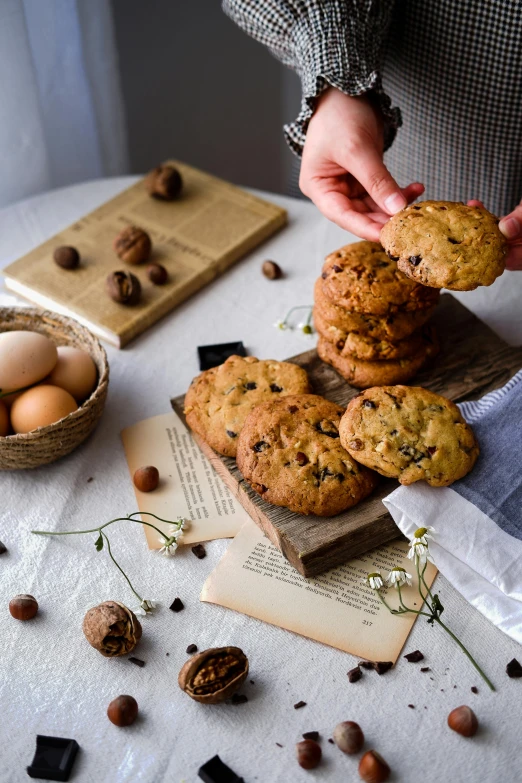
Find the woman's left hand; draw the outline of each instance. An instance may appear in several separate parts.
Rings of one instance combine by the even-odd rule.
[[[506,268],[513,271],[518,270],[522,271],[522,201],[512,212],[501,219],[499,223],[499,228],[506,238],[508,243],[508,254],[506,258]],[[477,206],[484,207],[481,201],[477,200],[471,200],[467,202],[469,206]]]

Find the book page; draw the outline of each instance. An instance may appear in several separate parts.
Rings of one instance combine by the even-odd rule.
[[[191,521],[191,527],[184,533],[182,544],[189,544],[209,540],[234,536],[249,518],[247,513],[232,495],[193,440],[191,433],[174,411],[145,420],[123,430],[121,434],[131,477],[140,466],[151,465],[157,466],[160,476],[160,484],[154,492],[144,493],[134,488],[139,512],[150,512],[169,521],[181,516]],[[158,535],[152,528],[144,526],[148,546],[152,549],[159,549],[162,545]],[[150,521],[166,533],[169,526],[142,515],[142,521]]]
[[[285,224],[287,219],[285,210],[224,181],[177,161],[169,161],[180,170],[183,181],[182,195],[171,202],[150,197],[142,180],[83,217],[4,269],[7,287],[41,305],[76,318],[98,335],[121,347],[208,283]],[[129,225],[141,227],[150,235],[153,247],[150,261],[164,265],[169,275],[167,283],[158,287],[147,278],[146,265],[127,267],[117,256],[113,248],[114,238]],[[131,307],[116,303],[106,293],[106,277],[117,269],[128,269],[140,280],[142,295],[139,303]],[[53,250],[62,245],[71,245],[79,251],[82,260],[75,271],[61,269],[53,261]]]
[[[368,573],[379,571],[386,576],[393,566],[403,566],[408,573],[414,574],[413,587],[401,588],[405,604],[417,610],[421,609],[421,601],[416,586],[415,566],[407,557],[408,543],[400,540],[375,549],[318,577],[305,579],[291,566],[254,523],[248,521],[231,543],[226,553],[205,584],[200,600],[221,605],[334,647],[362,658],[374,661],[396,661],[416,618],[415,614],[393,616],[364,581]],[[394,588],[387,591],[385,600],[394,608],[398,608],[398,593]],[[437,572],[433,565],[429,564],[424,575],[430,586]]]

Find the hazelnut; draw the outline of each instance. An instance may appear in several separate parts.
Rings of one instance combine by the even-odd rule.
[[[449,715],[447,721],[449,727],[454,731],[465,737],[471,737],[475,735],[478,729],[478,720],[475,714],[471,708],[463,705],[453,710]]]
[[[115,302],[131,306],[135,305],[139,302],[141,295],[141,284],[137,277],[126,271],[118,271],[111,273],[106,280],[106,288],[109,295]]]
[[[356,722],[350,721],[345,721],[338,724],[335,728],[333,734],[333,738],[338,748],[345,753],[350,754],[358,753],[361,749],[364,743],[364,735],[360,727]]]
[[[262,272],[265,277],[271,280],[279,279],[283,276],[283,272],[277,263],[270,260],[268,260],[263,263],[262,268]]]
[[[247,677],[249,669],[248,659],[240,648],[239,647],[210,648],[197,654],[187,661],[179,672],[178,679],[179,687],[193,699],[201,703],[215,704],[224,702],[232,696],[241,686]]]
[[[31,619],[37,614],[38,608],[38,604],[36,600],[33,596],[26,594],[20,594],[11,599],[9,603],[9,611],[13,618],[24,621]]]
[[[153,284],[158,285],[164,285],[168,280],[168,273],[165,267],[157,263],[150,263],[146,269],[146,273],[149,279]]]
[[[159,483],[159,472],[157,468],[153,466],[143,466],[136,470],[133,477],[134,484],[137,489],[142,492],[150,492],[156,489]]]
[[[80,260],[80,255],[76,248],[69,246],[61,246],[56,248],[53,254],[53,259],[57,265],[64,269],[73,270],[79,266]]]
[[[173,165],[165,164],[157,167],[148,174],[145,180],[145,186],[150,196],[164,200],[172,200],[180,195],[183,185],[183,181],[180,172]]]
[[[128,264],[133,265],[144,263],[150,256],[152,248],[152,243],[149,235],[141,228],[134,226],[128,226],[120,232],[114,241],[113,246],[114,250],[120,259]]]
[[[317,741],[306,739],[296,744],[296,752],[298,764],[304,769],[313,769],[317,767],[321,760],[322,754],[321,748]]]
[[[389,766],[379,753],[374,750],[370,750],[363,755],[360,761],[358,770],[361,778],[367,783],[384,783],[388,778],[391,771]]]
[[[142,633],[142,627],[133,612],[124,605],[115,601],[106,601],[88,610],[83,620],[83,631],[87,641],[105,657],[111,657],[123,655],[132,651],[141,637]]]
[[[119,727],[123,727],[131,725],[136,719],[138,712],[138,706],[137,702],[132,696],[126,695],[121,695],[109,703],[107,711],[107,715],[110,721],[115,725]]]

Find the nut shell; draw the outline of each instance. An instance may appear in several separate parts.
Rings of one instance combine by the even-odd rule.
[[[317,767],[321,760],[322,756],[322,751],[320,746],[316,740],[306,739],[296,744],[296,753],[298,764],[304,769],[313,769]]]
[[[105,657],[112,657],[124,655],[132,651],[142,635],[142,626],[132,611],[122,604],[115,601],[106,601],[88,610],[83,621],[83,631],[87,641]]]
[[[134,474],[133,479],[134,484],[137,489],[142,492],[150,492],[155,490],[159,483],[159,470],[154,466],[144,466],[137,469]]]
[[[270,260],[266,260],[262,265],[262,272],[265,277],[271,280],[279,279],[284,275],[280,267],[276,262]]]
[[[335,728],[333,734],[333,738],[335,743],[340,750],[347,754],[354,754],[360,751],[364,743],[364,735],[360,727],[356,722],[350,721],[345,721],[338,724]]]
[[[183,185],[183,181],[180,172],[173,166],[167,164],[161,165],[152,170],[147,176],[145,180],[145,186],[149,195],[155,198],[165,200],[172,200],[176,198],[180,195]]]
[[[447,721],[448,725],[452,730],[465,737],[471,737],[475,735],[478,729],[478,720],[475,714],[471,708],[465,705],[463,705],[454,709],[449,715]]]
[[[178,678],[179,687],[194,700],[206,704],[215,704],[224,702],[232,696],[241,686],[247,677],[249,669],[248,659],[240,648],[231,646],[230,647],[212,648],[205,650],[194,656],[186,662],[180,671]]]
[[[26,594],[20,594],[11,599],[9,606],[9,610],[11,615],[18,620],[25,621],[33,618],[38,613],[38,603],[33,596]]]
[[[155,285],[160,286],[166,284],[168,280],[168,273],[166,268],[162,265],[155,262],[147,265],[146,272],[147,276],[151,282]]]
[[[140,228],[135,226],[128,226],[120,232],[115,239],[113,245],[114,250],[120,259],[126,263],[131,265],[135,265],[143,263],[149,259],[152,249],[152,243],[150,237],[147,232]]]
[[[139,303],[141,296],[141,285],[139,279],[134,275],[129,272],[122,270],[118,270],[108,275],[106,282],[106,288],[109,295],[113,300],[118,303],[132,306]]]
[[[391,771],[389,766],[379,753],[374,750],[370,750],[361,757],[358,770],[360,776],[365,783],[384,783],[388,778]]]
[[[138,703],[132,696],[126,695],[121,695],[110,702],[107,711],[107,715],[110,721],[115,725],[119,727],[123,727],[131,725],[135,721],[138,714]]]
[[[61,246],[56,248],[53,254],[53,259],[57,265],[66,270],[74,270],[79,266],[80,260],[80,256],[78,250],[71,246]]]

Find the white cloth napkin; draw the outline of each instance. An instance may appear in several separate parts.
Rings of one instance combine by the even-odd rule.
[[[397,525],[409,539],[420,526],[432,526],[436,531],[429,547],[434,561],[441,572],[466,599],[499,628],[518,642],[522,641],[522,370],[502,388],[487,395],[478,402],[463,403],[459,406],[465,418],[473,427],[481,448],[481,454],[474,470],[465,478],[446,488],[431,487],[423,482],[397,489],[383,500]]]

